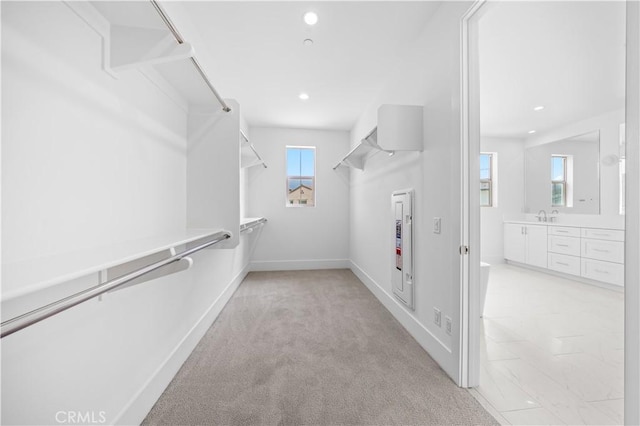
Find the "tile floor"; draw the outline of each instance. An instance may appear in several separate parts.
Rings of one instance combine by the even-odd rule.
[[[510,265],[492,265],[481,334],[481,369],[480,386],[473,391],[502,422],[516,425],[567,424],[571,425],[594,424],[602,425],[623,424],[623,356],[624,294]]]

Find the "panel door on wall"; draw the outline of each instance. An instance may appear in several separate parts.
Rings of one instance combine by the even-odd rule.
[[[524,226],[517,224],[505,224],[504,231],[504,257],[508,260],[524,263],[526,251],[525,248],[525,241]]]
[[[547,227],[543,225],[542,226],[534,225],[527,225],[525,229],[526,237],[526,264],[543,268],[547,268],[547,261],[548,257],[547,248]]]

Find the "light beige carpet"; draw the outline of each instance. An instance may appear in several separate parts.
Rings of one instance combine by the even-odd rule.
[[[349,270],[251,272],[148,415],[143,424],[188,425],[242,424],[247,425],[279,424],[298,425],[378,425],[401,424],[424,425],[485,425],[497,423],[466,390],[457,387],[418,344]]]

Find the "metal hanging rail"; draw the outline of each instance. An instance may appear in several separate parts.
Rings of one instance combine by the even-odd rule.
[[[250,230],[267,222],[266,218],[263,217],[244,224],[241,224],[240,228],[240,232],[250,231]]]
[[[223,111],[227,112],[231,111],[231,109],[213,86],[206,74],[194,56],[190,58],[192,63],[222,107]],[[157,2],[156,0],[150,0],[153,6],[178,43],[182,45],[185,41],[175,26],[171,21],[162,8]]]
[[[169,264],[179,261],[189,255],[225,240],[231,238],[231,234],[225,231],[221,231],[211,236],[211,240],[188,249],[182,252],[114,279],[87,289],[3,322],[0,325],[0,339],[77,305],[114,289],[142,276]]]

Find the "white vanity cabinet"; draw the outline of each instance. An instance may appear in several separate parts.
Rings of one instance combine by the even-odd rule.
[[[581,276],[592,279],[622,286],[624,285],[624,231],[587,228],[583,228],[581,242]]]
[[[547,268],[547,227],[543,225],[535,225],[511,223],[506,223],[504,230],[504,254],[506,259],[509,260],[543,268]]]
[[[580,275],[581,265],[580,252],[581,254],[581,237],[580,228],[556,226],[548,226],[548,269],[573,275]]]
[[[617,229],[591,228],[550,224],[529,224],[518,222],[506,222],[504,226],[504,256],[507,260],[548,269],[566,274],[615,285],[624,286],[624,231]]]

